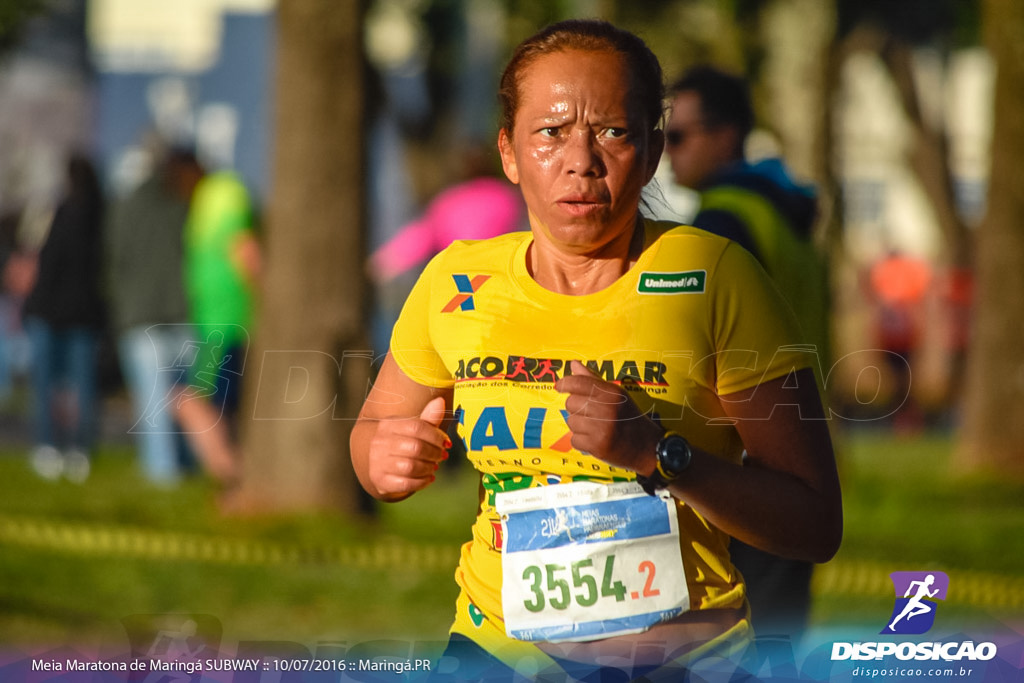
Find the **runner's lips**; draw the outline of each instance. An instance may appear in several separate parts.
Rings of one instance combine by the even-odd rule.
[[[600,204],[604,203],[604,199],[600,196],[595,194],[569,194],[558,199],[559,203],[595,204]]]
[[[557,200],[558,205],[567,211],[574,214],[584,214],[606,206],[606,201],[602,198],[596,195],[573,194],[562,197]]]

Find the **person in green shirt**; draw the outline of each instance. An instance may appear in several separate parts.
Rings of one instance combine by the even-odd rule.
[[[184,272],[189,314],[199,344],[180,364],[190,366],[190,387],[178,401],[178,413],[208,470],[222,481],[229,482],[236,477],[239,464],[233,433],[245,360],[255,314],[256,286],[260,268],[260,250],[254,231],[255,215],[250,194],[238,175],[229,171],[218,171],[205,176],[195,188],[185,229],[185,251]]]

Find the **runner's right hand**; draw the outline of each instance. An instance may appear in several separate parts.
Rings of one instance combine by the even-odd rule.
[[[439,396],[432,399],[426,404],[418,417],[412,418],[379,420],[370,447],[369,474],[372,484],[385,498],[400,499],[426,487],[435,480],[435,473],[440,463],[447,458],[451,442],[447,435],[440,427],[445,415],[445,400]]]

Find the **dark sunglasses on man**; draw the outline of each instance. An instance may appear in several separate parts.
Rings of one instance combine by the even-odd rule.
[[[701,123],[696,123],[688,126],[677,128],[670,128],[665,131],[665,139],[667,146],[672,147],[680,146],[690,137],[701,130],[705,128],[705,124]]]

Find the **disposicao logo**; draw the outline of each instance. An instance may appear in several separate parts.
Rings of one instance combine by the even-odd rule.
[[[702,270],[670,273],[658,272],[643,272],[640,277],[637,290],[639,293],[658,294],[698,293],[705,292],[706,271]]]
[[[894,607],[885,627],[879,634],[916,635],[927,633],[934,624],[938,600],[945,600],[949,585],[949,578],[945,573],[938,571],[905,571],[890,573],[896,596]],[[991,642],[956,641],[930,642],[833,642],[831,657],[832,661],[851,660],[883,660],[889,657],[894,657],[899,660],[938,661],[985,661],[993,659],[997,654],[997,646]]]
[[[890,573],[896,594],[895,605],[887,626],[879,633],[909,635],[926,633],[933,626],[937,607],[935,600],[945,600],[949,585],[949,578],[945,573],[938,571],[921,572],[906,571]]]

